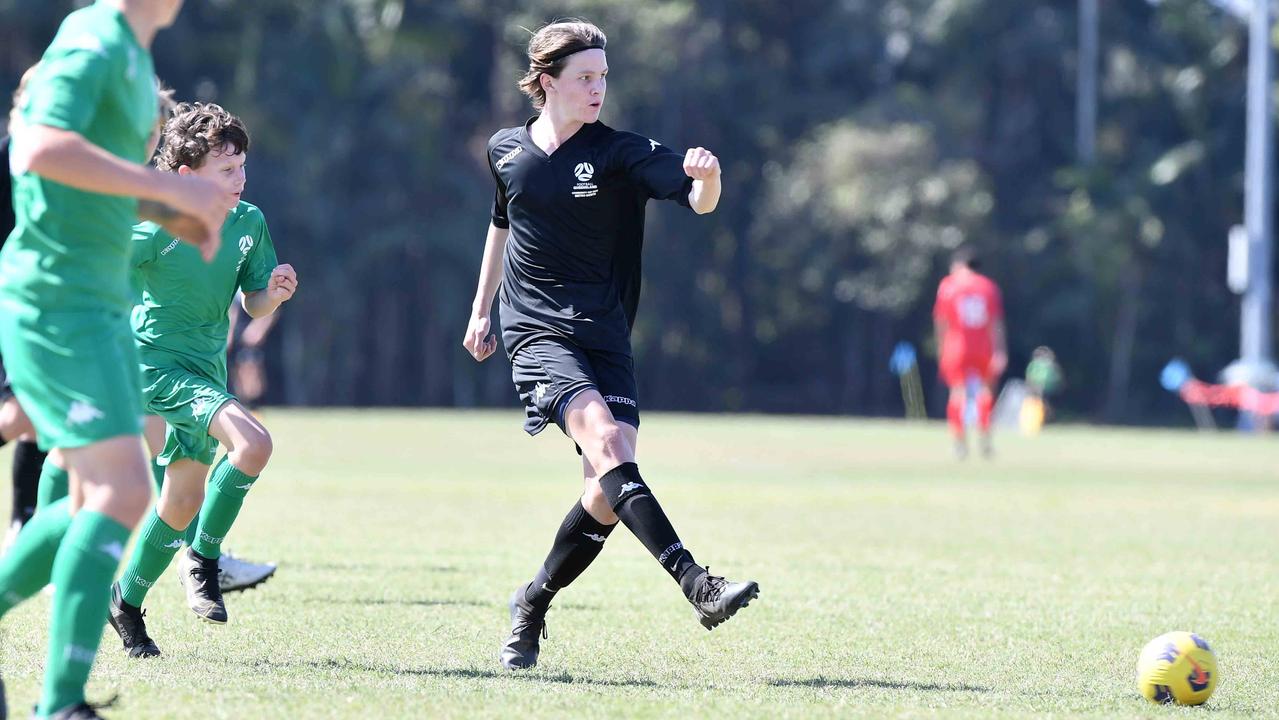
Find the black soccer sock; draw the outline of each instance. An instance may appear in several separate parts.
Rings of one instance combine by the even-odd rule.
[[[536,608],[547,608],[556,592],[572,583],[594,560],[601,552],[605,541],[616,525],[600,524],[583,508],[580,501],[576,501],[566,516],[555,538],[553,545],[537,575],[525,591],[525,599]]]
[[[603,475],[599,481],[604,494],[615,512],[627,527],[681,586],[687,597],[691,592],[692,582],[702,570],[695,562],[691,552],[685,549],[669,520],[658,502],[642,479],[636,463],[625,463]]]
[[[14,448],[12,471],[13,491],[13,500],[12,515],[14,520],[20,520],[24,523],[31,518],[38,503],[38,490],[41,471],[47,453],[40,450],[35,441],[19,441]]]

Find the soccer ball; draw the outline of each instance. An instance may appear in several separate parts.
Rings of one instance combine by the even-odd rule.
[[[1215,657],[1208,643],[1196,634],[1183,631],[1175,631],[1156,637],[1144,647],[1137,664],[1137,678],[1138,690],[1145,698],[1157,703],[1173,703],[1185,705],[1199,705],[1208,700],[1218,684],[1219,676]]]

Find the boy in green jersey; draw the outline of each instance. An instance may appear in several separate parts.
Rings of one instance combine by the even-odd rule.
[[[267,316],[292,297],[298,283],[292,266],[279,263],[261,210],[242,200],[249,136],[241,120],[215,104],[180,104],[165,126],[157,167],[170,172],[209,178],[219,184],[228,213],[221,229],[222,247],[208,265],[195,249],[182,244],[154,223],[144,222],[134,227],[133,260],[144,292],[133,322],[141,362],[146,410],[162,417],[167,424],[164,449],[157,461],[166,469],[160,497],[154,511],[144,520],[138,542],[120,580],[112,586],[110,620],[131,657],[153,657],[161,653],[147,633],[140,608],[147,593],[181,547],[189,523],[198,522],[192,545],[178,557],[179,574],[192,610],[208,622],[223,624],[228,619],[217,576],[221,546],[246,496],[268,461],[273,448],[269,432],[227,390],[226,346],[229,327],[228,309],[238,290],[244,291],[243,308],[252,318]],[[228,451],[209,475],[219,443]]]
[[[42,449],[60,449],[70,472],[70,496],[38,511],[0,562],[0,617],[51,581],[58,589],[52,602],[44,682],[36,717],[97,718],[96,711],[85,702],[84,690],[106,621],[110,584],[130,534],[147,507],[151,488],[140,438],[141,400],[137,356],[128,327],[130,229],[138,215],[162,220],[211,258],[220,241],[217,187],[205,179],[173,176],[145,166],[148,139],[156,121],[156,91],[149,47],[156,33],[173,22],[182,0],[103,0],[67,16],[29,83],[12,132],[11,169],[16,226],[0,252],[0,348],[14,393],[35,427]]]

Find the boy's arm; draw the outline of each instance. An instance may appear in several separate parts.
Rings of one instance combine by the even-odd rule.
[[[36,124],[22,127],[21,140],[10,145],[14,168],[28,170],[46,179],[84,191],[109,195],[134,197],[176,209],[178,216],[187,215],[184,240],[200,248],[206,259],[211,259],[220,241],[218,233],[225,212],[219,206],[219,191],[213,183],[199,178],[178,176],[124,160],[95,145],[76,132],[43,125]],[[149,217],[168,229],[167,223],[176,220],[174,215],[167,216],[153,204],[147,206]]]
[[[275,267],[266,288],[244,293],[242,305],[247,314],[252,318],[256,319],[270,315],[282,304],[292,298],[297,288],[297,274],[290,264],[280,264]]]

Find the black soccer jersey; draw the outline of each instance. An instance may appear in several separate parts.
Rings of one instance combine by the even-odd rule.
[[[568,337],[580,347],[630,353],[629,337],[638,303],[645,206],[649,198],[672,199],[686,206],[693,181],[683,172],[683,156],[640,134],[616,131],[599,122],[583,126],[548,157],[529,136],[530,119],[524,126],[499,130],[488,142],[489,163],[497,185],[491,220],[496,227],[511,229],[505,251],[500,311],[504,345],[510,355],[531,339],[548,336]]]

